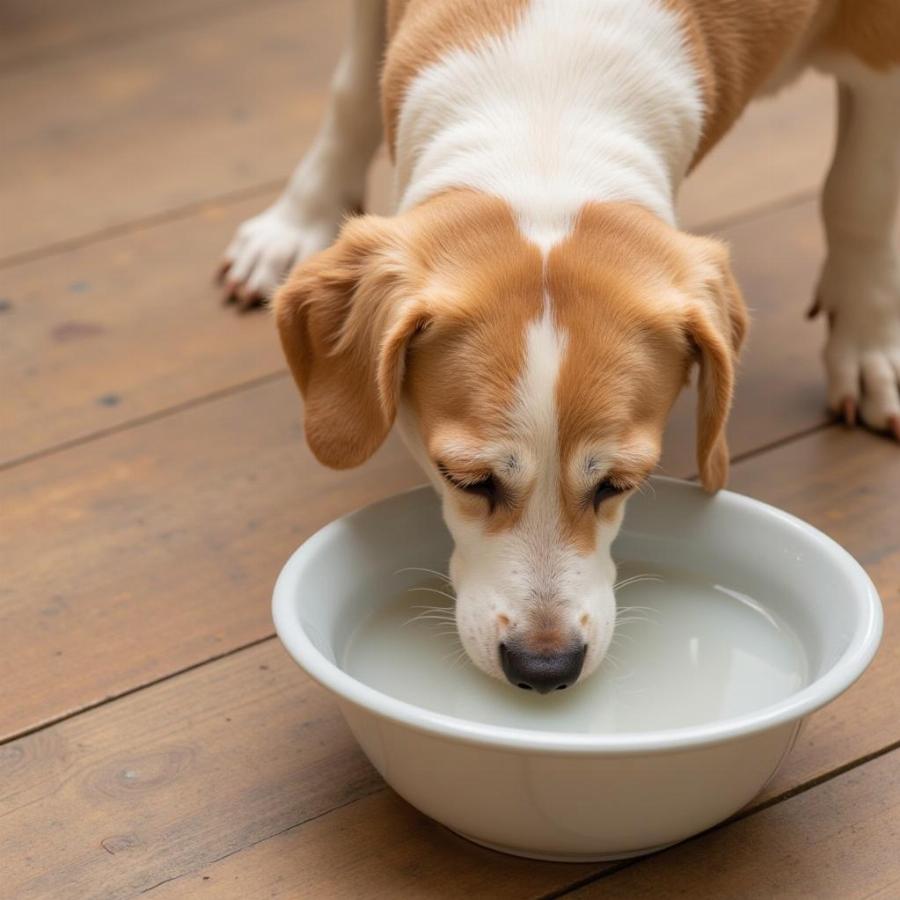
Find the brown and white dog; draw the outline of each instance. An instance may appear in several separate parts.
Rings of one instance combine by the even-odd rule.
[[[487,673],[543,691],[570,684],[596,667],[609,645],[615,621],[614,566],[609,552],[628,496],[657,464],[666,418],[694,363],[699,363],[698,464],[703,486],[714,491],[727,480],[728,456],[724,433],[747,315],[722,243],[678,231],[673,201],[683,177],[724,134],[753,97],[783,84],[810,64],[836,77],[840,109],[838,145],[822,201],[829,248],[816,299],[830,326],[825,358],[831,407],[900,438],[900,267],[893,236],[900,182],[900,4],[895,0],[412,0],[386,3],[357,0],[349,44],[338,66],[326,122],[280,200],[241,228],[226,255],[227,295],[243,304],[271,294],[295,262],[300,262],[273,301],[283,345],[305,402],[307,440],[321,462],[339,468],[360,465],[382,442],[395,421],[439,492],[455,548],[450,565],[459,633],[470,658]],[[396,215],[345,217],[361,203],[367,166],[381,138],[382,124],[395,166]]]

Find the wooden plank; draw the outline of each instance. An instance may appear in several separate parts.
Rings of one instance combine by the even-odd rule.
[[[812,72],[776,96],[763,98],[751,105],[732,130],[686,181],[679,199],[679,213],[683,224],[689,229],[736,217],[742,217],[788,198],[817,191],[824,179],[834,146],[835,104],[833,80]]]
[[[272,0],[263,5],[246,4],[221,15],[185,24],[174,33],[153,32],[120,46],[115,40],[86,55],[47,61],[37,70],[28,67],[6,73],[0,85],[0,107],[5,121],[15,122],[17,127],[0,131],[0,154],[4,161],[0,193],[4,198],[0,257],[10,257],[204,200],[284,178],[316,130],[343,32],[346,12],[344,3],[307,4]],[[218,260],[197,259],[197,269],[205,274]]]
[[[66,54],[85,52],[99,44],[113,40],[120,43],[152,29],[176,29],[185,22],[203,18],[211,19],[236,5],[246,4],[247,0],[158,0],[151,4],[133,0],[119,0],[115,4],[102,0],[68,0],[63,4],[55,0],[6,0],[0,7],[0,69],[34,64]]]
[[[331,701],[307,682],[274,642],[208,665],[19,740],[0,753],[9,774],[0,807],[0,843],[15,848],[39,839],[43,854],[11,852],[10,884],[23,888],[17,895],[49,893],[54,878],[76,880],[79,896],[116,896],[184,875],[158,890],[191,897],[205,884],[215,896],[348,896],[460,887],[476,890],[479,878],[494,892],[524,897],[567,886],[595,868],[523,864],[482,852],[449,835],[386,794],[372,795],[325,816],[324,810],[375,791],[378,781],[361,760]],[[834,427],[734,467],[738,486],[803,515],[844,543],[869,567],[886,601],[885,642],[871,671],[841,700],[812,718],[777,782],[762,799],[791,790],[894,743],[900,736],[896,697],[900,697],[900,604],[890,602],[900,588],[900,549],[896,545],[896,510],[900,492],[900,455],[889,441]],[[305,754],[321,750],[335,761],[322,761],[313,776],[304,769]],[[130,770],[141,789],[112,791],[102,786],[121,783]],[[221,724],[235,710],[243,718]],[[95,799],[85,810],[85,790]],[[98,849],[106,838],[114,851]]]
[[[427,898],[454,900],[465,896],[518,900],[539,898],[591,870],[585,865],[543,863],[504,855],[478,847],[418,813],[389,790],[365,798],[321,818],[307,822],[223,860],[166,883],[147,893],[155,900],[209,896],[251,900],[306,897],[343,899],[350,898]],[[378,821],[391,830],[388,838],[380,827],[371,827]]]
[[[3,166],[4,225],[0,237],[0,257],[7,258],[215,197],[284,179],[315,132],[341,41],[346,12],[343,4],[273,1],[221,9],[219,15],[184,22],[174,33],[152,31],[123,45],[111,40],[87,54],[46,59],[37,72],[29,68],[8,72],[0,88],[4,119],[17,124],[0,135]],[[683,196],[684,221],[690,227],[747,211],[818,185],[827,154],[830,99],[822,81],[812,80],[754,108],[732,137],[704,164]]]
[[[294,882],[321,887],[314,894],[301,890],[292,896],[375,896],[361,885],[413,887],[434,875],[436,884],[482,885],[494,896],[523,896],[527,887],[536,894],[558,884],[560,867],[567,873],[590,870],[510,860],[453,837],[386,792],[362,801],[382,784],[358,750],[330,698],[305,678],[274,640],[193,671],[0,748],[0,842],[4,848],[3,894],[19,898],[71,896],[109,899],[130,896],[281,833],[289,834],[294,845],[302,822],[313,827],[301,835],[302,856],[294,856],[288,872]],[[331,809],[339,810],[328,827],[316,827],[316,818]],[[452,882],[446,879],[451,861],[459,869]],[[269,870],[273,880],[280,877],[279,865]],[[339,893],[343,885],[356,891]]]
[[[259,199],[223,206],[217,204],[182,220],[139,231],[11,268],[4,273],[5,312],[0,313],[0,364],[5,382],[18,388],[0,394],[0,419],[4,424],[0,462],[12,460],[72,440],[283,370],[285,362],[269,315],[236,316],[232,310],[221,308],[207,265],[240,220],[256,211]]]
[[[896,852],[900,841],[900,751],[894,751],[776,806],[605,877],[569,896],[583,898],[637,900],[675,896],[729,898],[854,898],[896,898],[900,893],[900,855]]]
[[[17,733],[271,634],[269,599],[274,577],[289,554],[309,533],[340,513],[421,482],[422,476],[394,438],[365,467],[348,474],[329,471],[314,461],[302,441],[294,385],[287,378],[212,402],[0,474],[3,527],[0,531],[0,684],[17,685],[0,697],[0,736]]]
[[[0,393],[0,420],[7,426],[0,447],[0,463],[31,454],[260,377],[285,367],[272,325],[266,315],[236,317],[231,310],[221,310],[206,267],[240,220],[254,212],[260,201],[210,206],[193,216],[13,267],[5,271],[0,349],[4,382],[17,384],[17,390]],[[818,357],[822,325],[806,323],[803,316],[822,252],[814,204],[810,202],[722,231],[733,246],[737,270],[755,315],[732,427],[732,448],[737,454],[823,422],[823,377]],[[664,463],[668,472],[692,472],[693,394],[685,396]]]

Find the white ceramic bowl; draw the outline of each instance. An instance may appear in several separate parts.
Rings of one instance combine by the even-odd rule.
[[[445,570],[451,547],[435,494],[427,487],[399,495],[337,520],[310,537],[289,559],[275,585],[273,611],[277,633],[298,664],[334,695],[359,744],[388,784],[416,808],[471,840],[509,853],[553,860],[600,860],[640,854],[677,842],[720,822],[749,802],[774,774],[795,740],[803,718],[845,691],[870,663],[880,640],[883,612],[870,578],[847,552],[818,530],[775,508],[727,491],[710,498],[693,484],[656,477],[654,492],[633,497],[614,554],[703,571],[739,589],[745,584],[791,624],[809,663],[807,685],[778,703],[734,718],[678,729],[607,734],[578,734],[495,726],[444,715],[391,697],[348,675],[338,664],[352,628],[379,602],[379,590],[400,567],[412,564]]]

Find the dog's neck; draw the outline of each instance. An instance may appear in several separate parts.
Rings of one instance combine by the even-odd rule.
[[[501,37],[487,37],[474,49],[455,49],[415,78],[404,99],[397,124],[395,196],[399,212],[448,188],[471,187],[506,199],[517,214],[523,232],[545,249],[568,233],[580,208],[590,201],[632,201],[674,224],[674,197],[698,145],[702,123],[701,89],[676,15],[656,0],[569,0],[563,5],[545,0],[533,0],[512,32]]]

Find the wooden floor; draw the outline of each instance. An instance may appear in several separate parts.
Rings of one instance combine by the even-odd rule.
[[[857,556],[878,584],[887,612],[884,644],[870,672],[837,703],[813,717],[785,767],[760,798],[730,823],[653,858],[616,865],[557,865],[507,858],[465,843],[415,812],[386,788],[356,747],[333,703],[290,662],[274,637],[268,606],[273,579],[288,553],[313,530],[338,514],[422,480],[394,439],[359,471],[335,474],[316,465],[301,441],[298,403],[266,315],[238,317],[219,307],[208,277],[235,225],[266,203],[314,132],[343,25],[342,3],[293,0],[4,0],[0,8],[0,591],[0,896],[4,898],[231,897],[535,897],[573,894],[610,897],[900,897],[900,450],[886,440],[827,424],[818,356],[822,326],[803,321],[822,248],[814,195],[830,154],[831,86],[813,77],[754,109],[688,185],[681,205],[685,224],[729,239],[755,320],[732,423],[733,487],[788,509],[828,532]],[[669,435],[663,471],[692,475],[691,405],[686,397]],[[374,208],[384,205],[385,166],[376,164]]]

